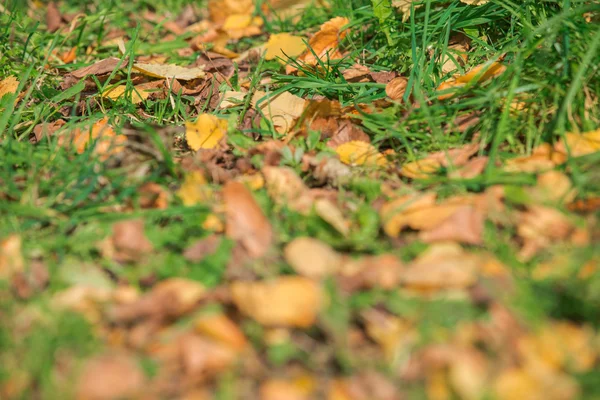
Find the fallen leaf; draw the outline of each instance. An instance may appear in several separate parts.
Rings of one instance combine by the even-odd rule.
[[[248,346],[248,342],[244,334],[236,324],[224,314],[220,313],[211,313],[198,317],[195,321],[195,331],[202,335],[229,347],[236,351],[242,351]]]
[[[268,60],[279,59],[285,63],[287,58],[293,58],[303,53],[306,49],[306,45],[301,37],[295,36],[288,33],[280,33],[271,35],[266,45],[266,50],[265,59]]]
[[[127,64],[127,60],[120,60],[119,58],[111,57],[106,59],[101,60],[89,66],[78,69],[70,73],[70,75],[76,78],[80,79],[85,77],[89,75],[101,75],[113,72],[119,65],[119,68],[124,68]]]
[[[343,262],[338,275],[341,285],[346,291],[351,292],[362,289],[373,289],[380,288],[386,290],[392,290],[398,286],[404,266],[402,262],[395,256],[391,254],[382,254],[375,256],[366,256],[355,259],[347,259]]]
[[[337,205],[327,199],[323,198],[324,199],[317,199],[314,203],[314,209],[316,214],[329,224],[340,233],[344,236],[348,236],[350,232],[349,228],[349,224],[344,217],[341,211],[337,206]]]
[[[543,203],[560,204],[573,202],[578,192],[574,189],[571,181],[567,175],[559,171],[551,170],[539,175],[537,179],[537,185],[526,190],[532,202]]]
[[[404,176],[408,178],[415,179],[426,179],[430,178],[438,172],[442,165],[439,160],[428,158],[423,159],[403,164],[400,173]]]
[[[194,334],[184,334],[176,342],[178,353],[184,374],[192,381],[200,381],[214,377],[227,370],[232,367],[238,358],[238,352],[228,346],[222,344]]]
[[[141,395],[144,389],[145,383],[145,379],[144,374],[135,359],[131,355],[115,353],[116,354],[106,354],[97,356],[87,361],[82,370],[76,389],[77,399],[84,400],[108,400],[122,398],[135,398]]]
[[[226,183],[223,189],[223,197],[225,205],[226,221],[226,235],[233,240],[238,241],[243,246],[250,256],[256,258],[264,256],[271,246],[273,239],[273,232],[270,224],[248,189],[241,183],[231,181]]]
[[[217,147],[226,135],[228,127],[227,120],[220,119],[214,115],[202,113],[195,122],[186,122],[186,141],[188,145],[192,150],[196,151],[200,149],[211,149]]]
[[[475,255],[465,252],[459,245],[452,243],[441,243],[431,245],[428,249],[407,266],[401,277],[402,284],[414,289],[429,290],[456,288],[462,289],[474,285],[477,279],[476,273],[480,263],[480,259]]]
[[[577,157],[582,156],[600,151],[600,129],[583,133],[566,133],[556,145],[555,150],[563,154],[569,154],[572,156]]]
[[[375,309],[369,309],[361,313],[361,317],[364,322],[367,334],[374,341],[381,347],[384,355],[388,361],[393,362],[395,358],[408,351],[416,344],[418,337],[417,332],[410,322],[385,312]]]
[[[129,220],[116,223],[113,226],[112,242],[116,251],[114,255],[115,259],[121,262],[126,262],[137,261],[146,254],[151,253],[153,249],[153,245],[146,237],[144,231],[144,221],[140,219],[136,220]]]
[[[504,171],[511,172],[526,172],[530,173],[547,171],[552,169],[556,166],[565,162],[566,160],[566,155],[560,152],[555,151],[549,144],[545,143],[534,149],[531,155],[512,158],[505,161]]]
[[[308,378],[303,379],[301,378],[294,380],[270,379],[261,385],[259,391],[259,396],[260,400],[310,400],[313,396],[314,387],[315,385],[312,379]]]
[[[185,68],[174,64],[158,64],[136,63],[133,66],[133,70],[148,76],[156,78],[167,78],[183,80],[190,80],[198,78],[202,78],[205,76],[204,67]]]
[[[341,257],[335,250],[325,243],[317,239],[306,237],[299,237],[290,242],[284,249],[284,256],[286,261],[298,274],[315,279],[321,279],[337,272],[341,264]]]
[[[308,188],[292,168],[288,167],[275,167],[267,166],[262,169],[265,180],[267,192],[272,200],[280,206],[287,206],[294,210],[307,215],[315,199],[310,194]]]
[[[46,23],[48,32],[52,33],[57,31],[61,27],[62,23],[62,16],[55,2],[51,1],[47,6],[46,15]]]
[[[21,239],[19,235],[14,234],[0,240],[0,279],[9,279],[13,274],[24,271],[25,263],[21,250]]]
[[[111,320],[116,323],[128,323],[146,318],[152,318],[159,321],[177,318],[193,310],[206,295],[206,289],[201,283],[183,278],[170,278],[159,282],[153,287],[151,291],[135,301],[114,305],[109,311],[108,315]]]
[[[293,122],[301,116],[306,106],[307,102],[303,99],[288,92],[283,92],[277,95],[268,94],[264,92],[257,91],[252,98],[251,103],[254,108],[261,111],[265,118],[271,122],[279,133],[286,133],[290,131],[293,125]]]
[[[574,227],[568,218],[558,210],[540,205],[529,205],[528,210],[520,214],[517,230],[518,235],[521,237],[524,243],[519,255],[523,260],[528,260],[535,255],[541,250],[558,241],[566,239]]]
[[[486,4],[490,0],[460,0],[461,2],[469,5],[473,5],[478,6]]]
[[[335,17],[321,25],[320,29],[309,41],[309,48],[297,58],[297,61],[308,66],[315,66],[320,62],[327,62],[327,60],[332,60],[342,58],[339,48],[340,41],[347,35],[347,29],[341,29],[350,22],[347,18],[341,17]],[[286,73],[290,74],[298,69],[292,65],[287,65]]]
[[[94,152],[98,155],[100,160],[104,161],[111,157],[120,153],[124,150],[123,144],[127,141],[126,137],[122,135],[117,135],[110,124],[108,124],[108,118],[105,118],[93,124],[91,128],[85,129],[76,128],[72,135],[73,137],[72,142],[78,154],[84,153],[91,142],[94,143]],[[66,139],[62,138],[63,142]]]
[[[466,74],[457,76],[449,80],[442,83],[437,89],[438,92],[447,91],[450,89],[457,89],[472,83],[481,83],[500,75],[506,70],[505,66],[498,62],[488,62],[472,68]],[[449,91],[451,92],[438,95],[438,100],[444,100],[453,97],[456,91]]]
[[[208,4],[208,8],[211,21],[218,23],[223,23],[229,15],[235,14],[250,15],[254,9],[254,4],[252,0],[209,0]]]
[[[233,301],[240,311],[266,326],[277,326],[307,328],[314,324],[316,317],[322,306],[322,291],[318,284],[308,278],[296,276],[283,276],[268,281],[256,282],[233,282],[230,286]]]
[[[253,17],[247,14],[233,14],[226,17],[221,29],[232,39],[239,39],[245,37],[255,36],[261,34],[261,28],[263,24],[262,18],[258,17]]]
[[[170,198],[170,192],[168,192],[161,186],[155,183],[151,182],[147,182],[140,187],[138,192],[139,198],[139,207],[146,209],[167,209]]]
[[[371,71],[367,66],[360,64],[354,64],[353,66],[342,71],[343,76],[346,81],[351,82],[367,82],[370,80],[368,77]]]
[[[4,97],[4,96],[8,94],[12,94],[16,93],[17,90],[19,85],[19,81],[13,76],[9,76],[0,81],[0,99]]]
[[[393,100],[401,100],[403,97],[406,91],[408,83],[408,79],[404,77],[400,76],[391,80],[386,86],[385,91],[387,96]]]
[[[443,221],[437,226],[431,229],[420,232],[419,237],[422,241],[427,242],[454,241],[462,243],[475,245],[483,243],[484,213],[473,206],[467,205],[457,208],[452,215]]]
[[[64,53],[60,56],[61,61],[66,64],[72,63],[76,59],[77,51],[77,47],[72,47],[70,50]]]
[[[150,82],[134,86],[130,91],[129,96],[127,100],[134,104],[138,104],[146,100],[154,93],[156,93],[158,89],[162,87],[164,81],[157,81],[153,82]],[[108,89],[102,93],[102,97],[111,99],[116,100],[124,96],[127,89],[127,85],[120,85]]]
[[[398,9],[402,14],[402,23],[406,22],[409,18],[411,13],[411,9],[421,7],[421,4],[415,4],[415,0],[393,0],[392,2],[392,6]]]
[[[206,203],[213,199],[213,191],[208,185],[206,179],[202,173],[198,171],[193,171],[185,176],[183,184],[177,192],[177,195],[185,206],[192,206],[198,204]]]
[[[387,159],[372,145],[363,141],[351,141],[338,146],[335,150],[342,162],[349,165],[383,166],[387,165]]]
[[[183,255],[188,261],[195,262],[199,262],[203,260],[207,257],[215,253],[221,243],[221,238],[215,235],[212,235],[205,238],[197,240],[184,251]]]

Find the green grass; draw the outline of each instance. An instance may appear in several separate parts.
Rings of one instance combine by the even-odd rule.
[[[114,75],[132,90],[131,68],[134,57],[159,54],[180,65],[189,65],[197,54],[182,56],[176,51],[187,46],[186,35],[165,40],[162,24],[129,17],[149,11],[174,19],[188,3],[205,10],[199,2],[183,0],[137,1],[62,1],[61,10],[66,14],[82,14],[70,33],[50,33],[45,30],[44,9],[35,10],[22,1],[8,0],[0,17],[0,78],[16,76],[23,97],[16,103],[16,93],[0,99],[0,236],[21,235],[25,259],[43,258],[52,276],[48,288],[25,301],[14,299],[8,282],[0,280],[0,320],[17,322],[0,324],[0,385],[13,379],[15,370],[23,369],[27,384],[15,398],[59,398],[66,386],[57,384],[56,370],[64,357],[78,364],[104,346],[90,323],[76,313],[54,314],[50,305],[53,295],[76,281],[80,263],[140,287],[147,276],[189,278],[213,287],[222,283],[234,243],[225,238],[214,256],[199,263],[188,263],[181,254],[188,245],[211,233],[201,227],[210,205],[184,207],[174,193],[183,181],[184,170],[177,160],[189,154],[178,142],[182,131],[172,130],[206,110],[237,122],[248,112],[249,103],[219,112],[195,103],[192,96],[179,95],[135,105],[123,98],[116,102],[99,96],[110,84],[98,82],[91,92],[82,83],[61,91],[62,74],[107,57],[121,57],[126,68]],[[600,5],[592,1],[492,1],[478,8],[455,1],[424,0],[404,23],[396,9],[375,14],[372,2],[332,0],[329,8],[316,6],[304,12],[298,21],[273,17],[264,25],[265,34],[228,45],[236,52],[264,43],[270,33],[290,32],[306,36],[334,15],[350,18],[349,33],[342,46],[347,52],[345,59],[325,61],[317,71],[299,65],[302,75],[286,75],[278,62],[263,61],[251,66],[251,88],[262,90],[261,79],[271,76],[270,91],[287,91],[307,99],[320,95],[350,107],[385,99],[385,83],[347,83],[341,71],[359,61],[374,71],[396,71],[410,79],[404,101],[355,117],[380,149],[394,149],[392,161],[397,165],[471,141],[478,132],[490,161],[483,175],[467,180],[451,180],[441,175],[412,185],[420,189],[437,191],[442,198],[459,193],[480,192],[493,185],[509,185],[515,192],[536,182],[534,174],[508,174],[499,167],[507,158],[530,154],[539,143],[558,141],[566,132],[594,130],[600,126],[600,30],[597,23],[586,23],[583,13],[593,13],[598,20]],[[599,326],[599,278],[576,279],[576,270],[597,255],[598,231],[593,231],[590,245],[581,249],[557,249],[572,253],[572,272],[560,279],[531,280],[531,270],[550,256],[545,253],[526,263],[517,260],[513,226],[502,230],[487,225],[484,247],[509,266],[520,281],[510,304],[532,325],[553,318]],[[359,169],[348,184],[336,188],[344,199],[354,204],[352,235],[344,238],[315,214],[304,216],[287,207],[276,207],[263,189],[254,194],[272,222],[279,247],[299,236],[313,236],[351,255],[393,252],[409,262],[426,247],[419,240],[400,247],[381,233],[379,216],[371,204],[382,194],[382,182],[400,182],[398,175],[383,176],[379,182]],[[343,299],[331,287],[332,306],[323,314],[339,372],[348,373],[360,369],[360,361],[349,354],[341,338],[362,309],[384,305],[390,312],[419,322],[420,344],[442,342],[458,322],[486,318],[486,311],[468,302],[423,302],[374,289]],[[98,160],[92,146],[79,155],[50,137],[34,145],[28,141],[36,125],[64,118],[67,130],[85,126],[106,116],[118,133],[137,134],[146,149],[121,162]],[[504,57],[506,73],[482,85],[467,85],[461,96],[445,101],[436,100],[436,87],[450,77],[441,71],[439,59],[448,53],[449,39],[457,31],[472,39],[468,63],[454,72],[461,73],[483,62]],[[101,256],[97,244],[109,234],[114,221],[139,217],[145,221],[146,233],[156,250],[151,261],[126,268]],[[583,157],[570,157],[565,167],[582,198],[600,196],[600,152]],[[281,366],[292,360],[313,367],[310,351],[291,342],[265,349],[271,364]],[[174,195],[165,210],[139,208],[140,186],[154,181]],[[234,127],[228,136],[236,157],[256,143]],[[126,54],[120,54],[117,47],[101,45],[112,29],[124,29],[127,40]],[[315,135],[291,141],[295,148],[332,154]],[[582,398],[600,397],[600,388],[590,375],[581,375]],[[472,113],[480,115],[477,124],[461,133],[452,123],[457,117]],[[63,53],[73,47],[78,49],[77,63],[63,66],[50,55]],[[283,157],[282,165],[291,166],[310,182],[297,157],[290,152]],[[281,263],[257,269],[259,277],[291,271]],[[279,136],[265,120],[252,131],[266,139]],[[245,325],[248,336],[263,347],[261,326]],[[236,398],[229,388],[227,375],[216,392],[219,399]],[[517,112],[511,111],[512,100],[523,101],[527,107]],[[238,75],[232,77],[233,87],[223,84],[219,90],[238,90]],[[518,210],[524,205],[514,201],[508,206]],[[260,157],[252,161],[259,167],[264,162]],[[423,391],[415,387],[414,399]]]

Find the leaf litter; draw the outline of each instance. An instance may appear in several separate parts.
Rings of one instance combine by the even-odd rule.
[[[29,218],[22,228],[0,237],[0,284],[8,289],[0,301],[13,306],[2,317],[14,325],[1,332],[16,348],[1,356],[0,398],[41,397],[40,384],[50,380],[54,389],[80,399],[154,398],[365,399],[448,399],[583,398],[598,367],[597,298],[592,294],[599,263],[588,251],[600,237],[597,228],[598,193],[584,194],[592,178],[583,177],[600,153],[600,129],[565,108],[570,127],[552,140],[527,138],[526,146],[513,141],[496,148],[484,113],[508,107],[514,121],[527,109],[530,97],[517,93],[511,104],[495,85],[513,75],[514,54],[487,54],[498,44],[477,28],[452,29],[443,48],[423,47],[430,77],[419,77],[400,62],[408,53],[395,48],[394,63],[380,63],[370,49],[355,49],[362,37],[377,37],[358,13],[347,19],[327,2],[210,0],[205,11],[191,3],[178,14],[150,9],[141,16],[142,42],[128,48],[131,33],[106,22],[107,36],[84,45],[64,39],[53,52],[44,71],[57,85],[32,99],[26,92],[38,89],[27,75],[9,74],[0,81],[0,109],[36,107],[47,95],[52,112],[16,126],[38,153],[52,149],[49,155],[85,172],[53,179],[51,185],[67,188],[54,197],[43,182],[58,175],[44,167],[21,174],[25,161],[13,161],[15,176],[0,175],[2,201],[15,206],[10,224]],[[53,331],[65,330],[67,340],[47,361],[52,374],[42,378],[19,366],[17,354],[24,353],[34,328],[53,336],[51,318],[68,313],[81,316],[96,347],[80,358],[77,351],[85,348],[62,321]],[[379,18],[379,33],[393,33],[385,24],[393,19],[401,33],[429,12],[455,7],[465,13],[499,13],[488,0],[432,3],[398,0],[373,7],[387,7],[390,17]],[[49,33],[68,35],[85,26],[70,4],[32,2],[31,14],[43,20]],[[58,243],[27,232],[31,229],[61,229]],[[472,104],[476,91],[491,90],[482,109]],[[311,6],[326,12],[307,27]],[[538,114],[527,121],[542,128],[548,115]],[[530,312],[525,308],[537,301],[544,304]],[[575,312],[560,302],[572,302]]]

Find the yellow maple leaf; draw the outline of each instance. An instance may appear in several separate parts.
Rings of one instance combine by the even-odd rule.
[[[272,34],[266,45],[266,50],[265,59],[268,60],[279,58],[283,61],[288,57],[296,57],[306,50],[306,45],[301,37],[295,36],[288,33]]]
[[[215,148],[221,141],[224,137],[227,131],[227,121],[217,118],[216,116],[204,113],[200,115],[196,122],[186,122],[186,140],[189,147],[195,151],[202,149],[208,149]]]
[[[346,164],[354,165],[383,166],[387,164],[387,160],[374,146],[367,142],[355,140],[343,144],[337,147],[335,150],[342,162]]]
[[[177,193],[177,195],[185,206],[192,206],[197,204],[206,202],[212,197],[212,189],[207,185],[207,181],[202,173],[198,171],[193,171],[185,176],[184,181]]]

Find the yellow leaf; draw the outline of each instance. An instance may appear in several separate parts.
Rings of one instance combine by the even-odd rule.
[[[137,63],[132,66],[134,70],[148,76],[158,78],[170,78],[182,80],[189,80],[205,77],[204,67],[187,68],[171,64],[157,64]]]
[[[387,161],[383,155],[371,144],[361,141],[351,141],[338,146],[335,150],[339,156],[341,161],[346,164],[354,165],[383,166],[387,164]]]
[[[184,182],[177,193],[178,196],[182,201],[185,206],[190,206],[206,202],[212,197],[212,190],[208,186],[205,178],[200,171],[194,171],[185,176]]]
[[[460,0],[461,2],[469,5],[473,5],[478,6],[486,4],[490,0]]]
[[[442,83],[438,86],[437,91],[444,91],[455,88],[457,89],[475,81],[475,83],[481,83],[494,77],[501,75],[506,70],[505,66],[498,62],[493,62],[491,63],[487,62],[473,68],[464,75],[456,76],[454,78]],[[449,93],[445,93],[438,96],[439,101],[452,97],[455,93],[451,92]]]
[[[224,137],[227,131],[227,121],[219,119],[216,116],[204,113],[200,115],[196,122],[186,122],[186,140],[189,147],[195,151],[202,149],[211,149],[216,147]]]
[[[102,93],[102,97],[111,99],[116,100],[123,96],[125,92],[127,85],[120,85],[113,88],[109,89]],[[131,92],[130,97],[130,101],[134,104],[138,104],[145,100],[150,96],[151,92],[147,90],[140,90],[136,88]]]
[[[345,25],[349,24],[349,19],[342,17],[336,17],[322,24],[319,31],[309,40],[309,48],[297,58],[297,59],[307,65],[313,66],[317,65],[319,60],[332,60],[342,58],[342,55],[338,48],[340,41],[347,35],[347,29],[342,29]],[[285,72],[290,73],[296,71],[296,67],[288,65]]]
[[[583,133],[566,133],[564,138],[559,141],[556,146],[556,150],[562,153],[577,157],[600,151],[600,129]],[[567,148],[568,147],[569,151],[567,154]]]
[[[231,284],[230,288],[233,302],[242,313],[251,317],[261,324],[268,326],[285,326],[305,328],[312,326],[322,306],[322,290],[318,284],[310,279],[298,276],[284,276],[269,281],[253,282],[238,281]]]
[[[125,136],[117,135],[116,134],[111,125],[108,124],[108,118],[104,118],[97,122],[89,129],[76,129],[73,133],[73,143],[78,154],[84,153],[90,141],[96,140],[94,151],[99,155],[101,160],[105,160],[111,156],[123,151],[124,147],[123,145],[126,140]]]
[[[10,76],[0,81],[0,99],[4,96],[8,94],[15,94],[19,85],[19,81],[14,77]]]
[[[301,116],[305,108],[307,101],[288,92],[284,92],[275,96],[266,94],[265,92],[257,91],[251,101],[252,105],[256,108],[260,109],[263,114],[275,127],[279,133],[287,133],[292,127],[294,121]],[[269,97],[265,100],[261,100],[267,96]]]
[[[296,57],[306,50],[306,45],[301,37],[291,35],[288,33],[272,34],[266,45],[266,53],[265,58],[268,60],[279,58],[283,61],[288,57]]]
[[[404,176],[413,179],[426,179],[437,172],[441,166],[440,160],[427,158],[425,159],[419,160],[407,163],[402,166],[400,173]]]
[[[223,25],[222,29],[231,39],[238,39],[245,37],[259,35],[261,32],[261,27],[263,24],[263,20],[259,17],[253,17],[247,14],[233,14],[228,16]]]

